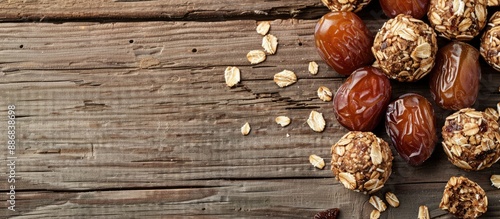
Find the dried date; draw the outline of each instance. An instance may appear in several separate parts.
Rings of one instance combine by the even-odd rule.
[[[337,208],[334,208],[319,212],[314,216],[314,219],[337,219],[340,212],[341,211]]]
[[[379,69],[372,67],[363,67],[353,72],[336,92],[333,102],[334,113],[339,123],[350,130],[363,131],[370,131],[374,129],[383,117],[386,108],[389,103],[392,91],[389,79]]]
[[[401,157],[411,165],[417,166],[421,164],[430,157],[435,147],[437,140],[434,111],[430,102],[421,95],[411,93],[403,95],[389,105],[386,114],[386,130],[393,144]]]
[[[393,18],[400,14],[405,14],[410,15],[414,18],[418,19],[422,19],[426,14],[429,6],[430,0],[379,0],[380,4],[384,13],[389,17]]]
[[[373,42],[373,36],[362,20],[357,15],[352,12],[330,12],[322,17],[317,24],[315,28],[315,43],[318,53],[329,66],[342,75],[350,75],[354,70],[372,63],[374,59],[371,49]]]
[[[479,51],[472,46],[466,43],[454,41],[439,49],[436,59],[436,66],[431,70],[430,87],[431,95],[437,105],[445,109],[459,110],[460,109],[470,107],[474,104],[478,95],[481,75],[481,69],[479,61]]]

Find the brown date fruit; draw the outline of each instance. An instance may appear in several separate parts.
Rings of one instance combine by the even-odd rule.
[[[386,131],[400,156],[410,164],[416,166],[421,164],[430,157],[435,147],[437,140],[434,111],[430,102],[422,96],[417,94],[410,93],[401,96],[396,100],[389,104],[386,114]]]
[[[314,219],[337,219],[340,212],[341,211],[337,208],[331,208],[333,209],[328,209],[324,211],[318,212],[314,217]]]
[[[430,74],[430,87],[431,95],[437,105],[445,109],[459,110],[460,109],[470,107],[474,104],[478,95],[481,75],[481,69],[479,61],[479,51],[467,43],[455,41],[448,44],[437,51],[436,63]]]
[[[387,106],[390,100],[392,92],[390,81],[381,70],[371,66],[369,67],[363,67],[354,71],[339,88],[336,93],[333,100],[335,116],[340,124],[352,131],[370,131],[374,129],[383,117]]]
[[[362,20],[353,12],[343,12],[340,11],[327,13],[319,20],[315,28],[315,43],[318,53],[329,66],[342,75],[349,75],[358,68],[372,64],[374,58],[371,52],[371,47],[373,43],[373,36]]]
[[[422,19],[427,13],[430,1],[431,0],[381,0],[379,1],[383,11],[388,17],[393,18],[400,14],[405,14],[410,15],[414,18],[418,19]]]

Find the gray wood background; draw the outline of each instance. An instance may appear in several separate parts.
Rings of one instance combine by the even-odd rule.
[[[175,1],[43,0],[21,1],[0,1],[0,137],[2,158],[0,188],[4,200],[8,200],[9,185],[16,185],[16,212],[8,211],[8,201],[1,202],[0,216],[16,218],[311,218],[316,212],[329,208],[341,208],[341,218],[367,218],[373,208],[368,202],[369,196],[347,190],[333,178],[329,164],[322,170],[315,169],[308,162],[308,155],[317,154],[330,163],[330,146],[348,131],[338,124],[333,115],[331,102],[325,103],[317,98],[316,91],[320,85],[336,90],[345,78],[327,67],[315,51],[313,32],[318,18],[328,12],[319,0],[283,1],[249,0],[232,1],[208,0]],[[402,202],[400,208],[389,208],[380,218],[417,218],[418,205],[428,205],[432,218],[452,218],[438,207],[445,184],[451,176],[464,175],[477,182],[486,190],[490,203],[485,218],[500,218],[500,192],[489,183],[490,174],[500,174],[498,164],[480,172],[466,172],[452,166],[438,144],[432,158],[421,167],[410,167],[396,154],[392,176],[378,196],[388,191],[394,192]],[[259,20],[271,20],[271,33],[279,38],[278,52],[260,64],[251,66],[245,58],[248,51],[261,48],[261,36],[254,31]],[[483,71],[480,95],[475,106],[478,110],[495,106],[500,100],[500,76],[482,60]],[[7,107],[10,103],[16,106],[16,184],[7,183]],[[374,0],[360,15],[374,34],[387,19]],[[408,92],[415,92],[430,98],[426,78],[416,83],[393,83],[393,98]],[[273,81],[273,75],[284,69],[295,71],[299,79],[297,83],[287,88],[279,88]],[[312,109],[323,113],[327,122],[326,130],[322,133],[313,132],[305,122]],[[232,89],[224,84],[224,69],[228,66],[239,66],[243,81]],[[278,115],[290,116],[292,123],[283,129],[273,121]],[[307,73],[308,61],[315,61],[321,66],[317,76]],[[248,121],[253,129],[248,136],[241,136],[240,127]],[[439,126],[450,112],[435,108]],[[388,141],[383,125],[374,132]]]

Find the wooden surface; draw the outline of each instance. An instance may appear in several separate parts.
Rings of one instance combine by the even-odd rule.
[[[341,208],[341,218],[367,218],[372,209],[367,195],[349,191],[333,179],[329,164],[323,171],[313,168],[308,161],[308,155],[315,153],[330,162],[330,146],[348,131],[336,123],[330,103],[321,102],[315,94],[321,84],[335,91],[345,78],[329,69],[315,52],[313,32],[318,18],[327,11],[319,1],[200,1],[44,1],[12,1],[0,1],[0,97],[0,142],[7,142],[7,105],[16,105],[16,212],[7,211],[8,202],[2,202],[0,216],[19,218],[311,218],[316,212],[329,208]],[[490,204],[485,218],[500,218],[500,192],[489,184],[489,176],[500,173],[498,164],[480,172],[467,172],[460,170],[447,161],[441,147],[436,147],[435,154],[421,167],[410,167],[396,155],[392,175],[379,196],[388,191],[394,192],[402,202],[400,208],[389,208],[380,218],[416,218],[419,205],[428,205],[432,218],[452,218],[438,207],[445,183],[451,176],[464,175],[479,183],[487,192]],[[255,31],[257,20],[272,20],[271,33],[279,38],[278,52],[261,64],[249,65],[245,54],[252,49],[260,49],[261,37]],[[496,106],[500,99],[500,75],[482,61],[483,71],[480,95],[475,106],[479,109]],[[374,1],[360,14],[374,34],[386,19],[381,13],[378,2]],[[394,83],[393,99],[409,91],[429,96],[428,86],[425,80],[415,83]],[[297,73],[299,81],[288,88],[279,88],[272,80],[274,74],[286,68]],[[322,112],[327,122],[326,131],[317,134],[308,127],[306,120],[311,110]],[[224,84],[224,68],[237,65],[242,71],[242,82],[233,89]],[[293,121],[290,126],[283,128],[274,123],[274,117],[287,114]],[[314,77],[307,72],[308,61],[317,61],[320,66],[320,73]],[[0,152],[4,161],[0,168],[3,173],[7,173],[7,149],[5,145]],[[1,175],[0,188],[3,194],[9,193],[7,175]],[[248,136],[241,136],[240,127],[248,121],[253,129]],[[450,112],[436,108],[439,126]],[[388,140],[383,127],[379,126],[375,133]]]

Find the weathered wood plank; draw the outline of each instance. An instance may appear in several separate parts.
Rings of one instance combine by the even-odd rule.
[[[182,1],[160,0],[113,0],[91,0],[87,1],[83,0],[60,0],[56,1],[42,0],[27,1],[11,0],[0,1],[0,12],[1,10],[0,20],[5,21],[49,21],[72,20],[130,20],[130,19],[141,20],[221,20],[245,18],[265,18],[269,19],[271,17],[280,18],[308,18],[321,16],[329,10],[319,1],[315,0],[292,0],[285,3],[280,1],[252,0],[226,1],[210,1],[200,0]]]
[[[98,217],[102,218],[200,216],[211,218],[249,217],[308,218],[321,209],[339,206],[343,211],[342,218],[365,218],[371,210],[365,195],[347,191],[333,179],[329,170],[315,170],[306,159],[313,152],[329,160],[329,146],[347,131],[335,121],[330,104],[316,98],[315,90],[322,84],[336,90],[344,78],[328,69],[314,50],[313,38],[314,20],[274,20],[271,32],[279,38],[279,52],[260,65],[251,66],[244,56],[250,49],[260,49],[261,37],[254,31],[255,21],[242,21],[206,22],[76,23],[51,24],[45,23],[0,23],[0,94],[0,117],[5,119],[7,104],[15,104],[18,117],[16,127],[18,140],[16,174],[17,213],[11,214],[2,210],[2,215],[17,215],[21,218],[54,217]],[[452,166],[438,146],[432,159],[422,167],[409,167],[396,155],[393,174],[384,191],[394,191],[399,197],[403,206],[383,214],[387,218],[414,218],[419,204],[427,204],[435,217],[445,214],[437,208],[445,182],[453,175],[465,175],[475,180],[486,189],[491,202],[487,217],[494,218],[500,215],[499,191],[489,185],[489,176],[497,172],[498,164],[487,170],[476,172],[463,172]],[[500,81],[495,72],[481,61],[484,66],[481,95],[475,107],[482,109],[499,101],[498,86]],[[272,80],[273,74],[288,68],[298,73],[299,81],[290,87],[280,89]],[[305,122],[311,109],[323,112],[327,121],[325,133],[314,133]],[[223,71],[230,64],[242,69],[242,83],[231,89],[224,84]],[[413,84],[394,83],[394,97],[408,91],[420,93],[429,97],[426,81]],[[283,129],[272,121],[278,114],[292,117],[292,124]],[[320,63],[320,73],[315,77],[306,72],[309,60]],[[247,120],[253,127],[249,136],[241,136],[239,129]],[[382,20],[367,20],[372,32],[382,25]],[[4,193],[9,184],[2,179],[0,187]],[[438,110],[440,121],[449,112]],[[376,133],[387,139],[381,126]],[[6,127],[0,124],[0,133],[6,133]],[[0,134],[0,141],[6,142],[6,134]],[[3,164],[0,171],[8,172]],[[8,150],[1,150],[4,157]]]

